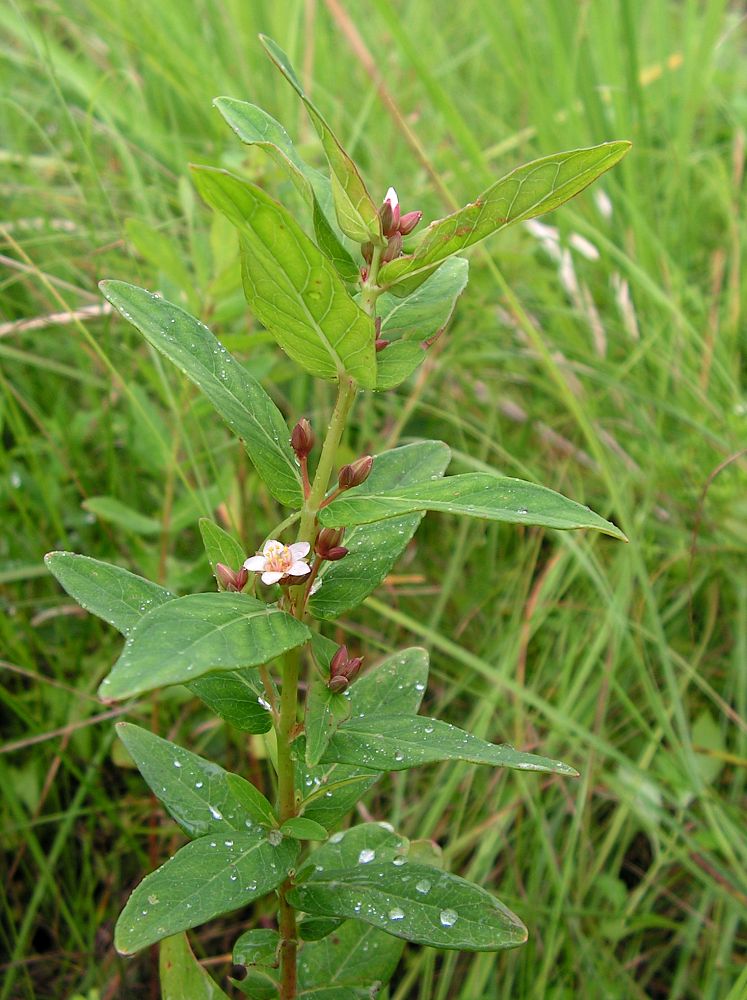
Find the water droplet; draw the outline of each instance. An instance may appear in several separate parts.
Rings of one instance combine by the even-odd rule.
[[[234,842],[232,841],[234,840],[225,840],[224,843],[226,847],[233,847]]]
[[[425,684],[421,682],[417,682],[415,685],[415,690],[419,692],[421,692],[425,690]]]
[[[529,511],[525,508],[520,508],[517,510],[517,514],[522,515],[527,515]]]
[[[236,881],[238,877],[236,873],[234,873],[230,875],[230,880],[232,881]]]
[[[154,894],[152,894],[148,896],[148,900],[149,904],[154,905],[158,904],[159,900],[158,896]]]
[[[405,915],[403,911],[400,908],[396,907],[389,911],[389,920],[395,921],[403,919]]]
[[[458,919],[458,915],[453,909],[445,909],[440,912],[439,920],[444,927],[450,927],[454,925]]]
[[[255,891],[257,887],[257,883],[256,880],[253,880],[248,883],[247,888],[248,891]]]
[[[399,867],[403,866],[407,863],[407,859],[400,856],[393,859],[393,865]]]
[[[278,846],[281,842],[283,838],[280,831],[275,829],[271,829],[268,833],[267,838],[269,843],[273,846]]]
[[[404,753],[400,750],[396,750],[394,754],[394,760],[400,762],[404,760]]]
[[[182,766],[180,761],[176,760],[173,763],[174,767],[179,768]]]
[[[195,788],[199,789],[203,787],[203,782],[201,781],[199,781],[195,783]]]
[[[424,728],[424,732],[427,734],[431,734],[434,732],[434,728],[432,725],[428,725]]]
[[[223,820],[223,815],[217,808],[212,805],[209,805],[209,810],[213,818],[217,820]]]
[[[426,895],[430,890],[431,886],[431,882],[425,879],[417,882],[415,887],[417,892]]]
[[[369,863],[375,859],[376,855],[374,850],[366,848],[359,853],[358,860],[360,864],[365,864]]]
[[[342,840],[344,836],[344,832],[340,831],[332,835],[329,839],[330,843],[337,844]]]

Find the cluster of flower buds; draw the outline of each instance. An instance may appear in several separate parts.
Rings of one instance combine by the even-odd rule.
[[[379,210],[379,216],[381,223],[383,235],[387,238],[387,245],[381,258],[381,263],[386,263],[400,256],[402,252],[403,238],[413,231],[422,218],[422,211],[412,211],[401,215],[397,194],[394,188],[390,187]],[[364,258],[370,268],[374,248],[372,243],[368,242],[361,245],[361,251]]]
[[[249,572],[243,565],[237,572],[226,565],[221,563],[217,563],[215,569],[216,577],[220,585],[225,591],[234,592],[241,592],[247,584],[249,577]]]
[[[328,684],[329,689],[334,693],[340,693],[346,690],[349,685],[359,672],[363,661],[362,657],[349,657],[347,648],[344,644],[337,650],[330,663],[330,678]]]
[[[306,459],[314,447],[315,437],[309,421],[305,418],[300,418],[293,429],[291,437],[291,444],[296,456],[300,459]]]
[[[328,561],[338,561],[346,556],[349,550],[341,544],[344,534],[344,528],[322,528],[317,537],[314,548],[316,555],[321,559]]]
[[[370,455],[366,455],[347,465],[343,466],[340,470],[338,477],[339,490],[346,490],[363,484],[369,477],[373,464],[374,458]]]

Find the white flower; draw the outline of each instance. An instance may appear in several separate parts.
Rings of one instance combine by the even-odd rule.
[[[384,201],[389,203],[393,211],[397,208],[399,204],[397,195],[396,191],[393,187],[389,187],[386,194]]]
[[[310,544],[306,542],[300,542],[287,546],[277,540],[269,539],[264,546],[261,555],[256,555],[249,558],[242,564],[246,570],[262,574],[261,579],[263,583],[268,585],[276,583],[286,575],[302,577],[310,573],[310,567],[304,558],[310,552]]]

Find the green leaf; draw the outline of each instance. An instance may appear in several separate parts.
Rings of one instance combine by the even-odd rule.
[[[288,895],[289,903],[305,912],[323,916],[342,916],[362,921],[399,938],[443,949],[475,951],[493,951],[516,946],[526,942],[527,932],[522,922],[487,891],[455,875],[422,865],[410,864],[398,867],[390,863],[359,864],[353,869],[336,869],[314,872],[309,880],[293,888]]]
[[[428,655],[426,650],[414,647],[386,657],[377,667],[367,671],[355,681],[349,690],[351,710],[356,715],[367,713],[417,713],[426,688],[428,676]],[[309,768],[305,766],[304,741],[300,738],[296,743],[296,783],[306,794],[301,806],[305,815],[321,823],[328,829],[332,829],[381,776],[381,772],[339,763],[326,763]]]
[[[324,564],[320,576],[322,585],[309,602],[309,610],[317,618],[332,619],[357,606],[378,587],[391,570],[413,536],[424,515],[420,512],[407,516],[354,528],[346,532],[344,543],[350,553],[342,560]],[[419,441],[376,455],[369,479],[354,491],[359,496],[374,495],[418,483],[427,482],[442,475],[450,459],[450,449],[441,441]]]
[[[472,203],[444,218],[431,223],[422,235],[414,254],[398,258],[384,265],[380,272],[380,283],[385,287],[406,291],[416,287],[446,258],[515,223],[533,218],[553,210],[582,191],[599,176],[619,162],[631,147],[629,141],[615,141],[588,148],[562,152],[533,161],[518,168],[492,185]]]
[[[377,372],[376,391],[382,391],[395,388],[415,371],[425,359],[427,350],[419,342],[400,340],[393,342],[384,350],[377,355]]]
[[[229,1000],[226,993],[216,984],[195,958],[185,934],[178,934],[164,939],[160,945],[159,974],[162,1000]]]
[[[273,807],[264,795],[251,783],[239,775],[228,772],[226,778],[226,782],[231,793],[250,818],[255,822],[273,827],[277,826],[277,818]]]
[[[353,717],[339,728],[329,743],[324,761],[333,761],[385,771],[394,771],[446,760],[461,760],[479,764],[579,776],[575,769],[559,761],[518,751],[508,745],[494,745],[440,720],[408,715],[376,715],[372,717],[367,713]]]
[[[346,282],[357,283],[359,279],[358,266],[342,244],[332,225],[326,209],[332,200],[331,186],[327,177],[305,163],[299,155],[293,142],[283,126],[260,108],[245,102],[226,97],[219,97],[212,102],[241,141],[247,144],[260,146],[287,174],[303,198],[311,205],[314,230],[319,247],[334,263],[338,271]]]
[[[320,138],[331,169],[333,193],[338,221],[341,229],[349,237],[359,243],[370,241],[384,245],[377,208],[368,192],[356,167],[319,111],[305,93],[285,52],[269,37],[260,34],[260,40],[271,58],[303,101]]]
[[[218,583],[216,572],[216,564],[221,563],[235,570],[241,568],[246,557],[243,547],[235,538],[219,526],[207,518],[200,518],[199,525],[201,535],[211,569]]]
[[[86,499],[83,503],[83,507],[101,521],[111,523],[127,531],[146,536],[160,535],[163,529],[162,523],[157,519],[142,514],[115,498],[108,496],[94,496]]]
[[[328,836],[327,830],[321,824],[302,816],[296,816],[285,821],[282,825],[281,830],[283,834],[298,840],[311,840],[315,841],[326,840]]]
[[[337,644],[316,633],[312,633],[312,648],[321,672],[313,671],[306,701],[305,715],[306,761],[308,765],[313,766],[319,762],[330,739],[337,728],[350,714],[350,702],[342,693],[333,693],[327,685],[331,660],[339,648]]]
[[[305,917],[298,924],[299,937],[304,941],[310,942],[320,940],[340,927],[343,922],[341,918],[327,918]]]
[[[299,880],[303,879],[305,873],[352,868],[375,861],[380,863],[397,861],[400,865],[407,852],[408,843],[407,839],[396,834],[390,824],[371,822],[357,825],[347,830],[333,834],[325,843],[312,852],[299,874]]]
[[[448,324],[459,296],[467,285],[469,264],[465,258],[454,257],[445,261],[419,288],[403,299],[388,293],[383,294],[377,301],[377,313],[382,319],[381,336],[388,338],[417,338],[420,342],[434,337]],[[378,358],[380,364],[386,352]]]
[[[264,797],[245,780],[230,774],[217,765],[136,725],[122,722],[117,724],[117,733],[149,786],[183,830],[191,837],[201,837],[209,834],[224,835],[247,831],[255,823],[268,822],[262,812],[251,802],[247,805],[247,797],[238,785],[246,786],[266,803],[270,816],[269,822],[275,824],[274,813]]]
[[[271,715],[259,699],[264,690],[255,670],[250,668],[236,670],[212,672],[188,684],[187,687],[213,711],[231,725],[244,732],[259,734],[268,732],[272,727]]]
[[[241,439],[257,471],[274,497],[282,503],[298,509],[302,502],[300,476],[289,441],[290,436],[282,415],[258,382],[225,349],[205,325],[180,308],[143,289],[120,281],[103,281],[99,286],[105,296],[144,336],[147,341],[170,360],[201,389],[233,432]]]
[[[115,931],[115,947],[121,954],[131,954],[168,936],[201,924],[220,915],[246,906],[278,886],[295,864],[299,849],[297,842],[285,838],[274,844],[269,838],[280,835],[276,831],[266,832],[256,830],[202,837],[185,846],[157,870],[144,878],[132,893],[117,923]]]
[[[336,929],[333,936],[304,945],[298,958],[298,980],[302,990],[321,986],[342,987],[370,985],[377,981],[383,983],[389,982],[400,959],[404,946],[404,942],[356,920],[345,922]]]
[[[319,512],[319,521],[326,526],[347,526],[363,524],[418,511],[437,511],[517,524],[537,525],[559,529],[590,528],[619,539],[628,540],[618,528],[586,507],[550,489],[520,480],[486,473],[467,473],[429,482],[386,489],[376,493],[362,487],[349,491]]]
[[[279,996],[279,988],[277,980],[278,971],[267,967],[248,969],[246,977],[241,980],[231,979],[232,983],[241,994],[248,997],[252,1000],[276,1000]]]
[[[100,696],[106,701],[126,698],[166,685],[189,682],[212,670],[235,669],[262,664],[305,642],[310,634],[305,625],[283,611],[242,594],[217,593],[189,595],[175,599],[151,611],[143,617],[130,634],[120,657],[99,689]]]
[[[277,931],[269,928],[255,928],[245,932],[238,938],[233,947],[232,958],[233,963],[239,965],[261,965],[272,966],[276,964],[280,938]]]
[[[45,557],[45,564],[68,594],[72,597],[87,611],[103,619],[127,637],[146,612],[176,598],[171,592],[122,568],[74,553],[58,551],[49,553]]]
[[[224,171],[206,167],[193,167],[194,182],[204,200],[227,217],[240,231],[244,290],[250,307],[285,352],[313,375],[334,380],[346,373],[366,388],[375,386],[376,366],[373,321],[351,298],[333,264],[306,235],[288,211],[258,187]]]
[[[374,989],[363,987],[352,987],[347,985],[343,986],[314,988],[297,993],[299,1000],[374,1000],[379,992],[378,987]]]

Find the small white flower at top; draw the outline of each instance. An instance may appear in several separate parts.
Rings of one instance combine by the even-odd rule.
[[[268,585],[277,583],[285,576],[304,577],[310,572],[310,567],[304,558],[310,552],[310,544],[306,542],[299,542],[287,546],[277,540],[271,539],[265,543],[261,554],[250,557],[243,564],[244,568],[252,572],[261,573],[261,579],[263,583]]]

